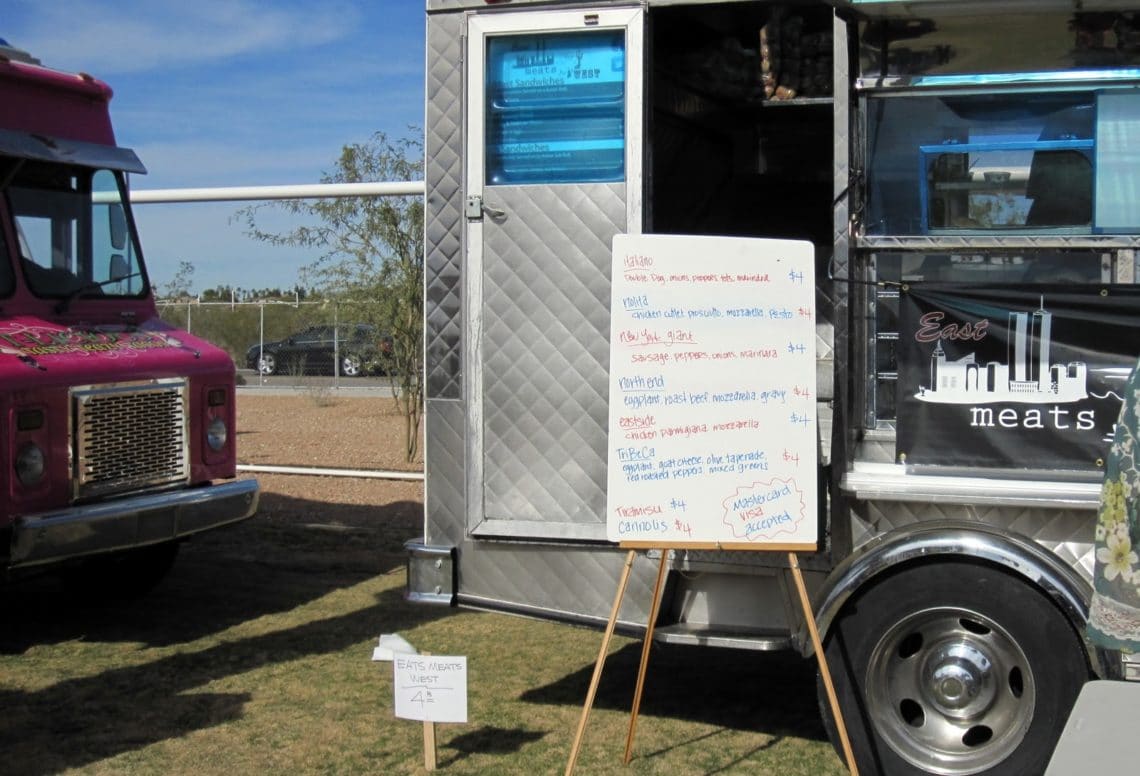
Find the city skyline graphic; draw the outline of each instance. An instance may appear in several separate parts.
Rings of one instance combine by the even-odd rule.
[[[1088,398],[1088,368],[1085,362],[1052,363],[1053,314],[1045,308],[1043,295],[1037,310],[1031,312],[1010,310],[1007,317],[1008,333],[1005,361],[979,362],[974,351],[952,361],[947,355],[940,338],[930,356],[928,385],[919,385],[914,397],[924,402],[947,404],[979,404],[1001,402],[1034,403],[1072,403]]]

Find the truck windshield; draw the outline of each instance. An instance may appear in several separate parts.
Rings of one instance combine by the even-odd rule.
[[[9,206],[15,218],[23,274],[30,289],[36,296],[69,300],[80,297],[142,297],[147,289],[140,256],[127,222],[120,176],[109,170],[94,170],[28,163],[23,167],[8,189]]]

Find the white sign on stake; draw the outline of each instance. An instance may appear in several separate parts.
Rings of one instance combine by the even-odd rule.
[[[395,715],[399,718],[435,722],[467,723],[467,656],[430,656],[397,654],[393,656],[394,675]]]

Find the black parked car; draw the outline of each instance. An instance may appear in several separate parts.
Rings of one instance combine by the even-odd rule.
[[[263,347],[255,343],[246,352],[246,363],[249,368],[258,370],[262,375],[285,374],[334,374],[339,359],[339,374],[346,376],[357,376],[370,372],[379,373],[386,372],[392,351],[392,340],[390,336],[382,335],[372,326],[367,324],[342,324],[335,327],[331,325],[313,325],[279,341],[265,342]]]

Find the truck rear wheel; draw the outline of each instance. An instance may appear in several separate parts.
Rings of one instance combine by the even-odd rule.
[[[826,639],[825,650],[859,771],[894,776],[902,774],[1042,774],[1077,695],[1090,673],[1079,639],[1065,617],[1040,591],[1002,570],[976,563],[948,561],[906,568],[873,585],[845,606]],[[821,705],[833,743],[837,740],[834,721],[821,684]]]

